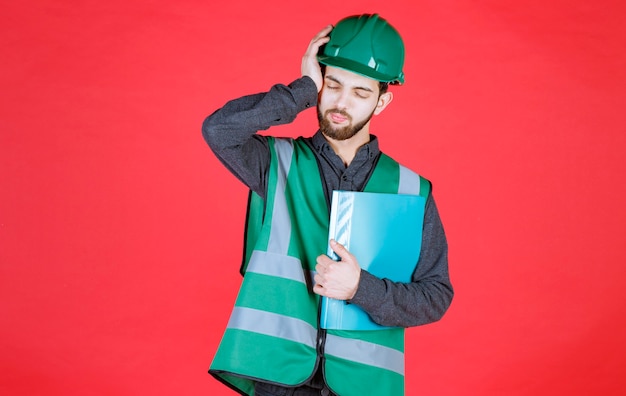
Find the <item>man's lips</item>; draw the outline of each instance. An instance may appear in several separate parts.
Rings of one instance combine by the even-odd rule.
[[[348,118],[348,117],[340,113],[336,112],[330,112],[329,116],[330,116],[331,121],[332,121],[335,123],[342,123],[349,119]]]

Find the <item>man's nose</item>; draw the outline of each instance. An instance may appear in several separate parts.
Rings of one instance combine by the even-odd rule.
[[[337,96],[335,103],[335,107],[341,110],[345,110],[348,106],[349,102],[349,92],[343,91]]]

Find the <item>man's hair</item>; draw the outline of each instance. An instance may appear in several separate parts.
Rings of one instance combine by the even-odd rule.
[[[389,85],[389,83],[387,82],[379,82],[379,96],[387,92]]]

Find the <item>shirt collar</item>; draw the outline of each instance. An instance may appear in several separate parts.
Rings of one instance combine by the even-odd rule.
[[[370,134],[370,141],[359,148],[356,155],[361,155],[361,151],[365,151],[364,153],[368,158],[372,158],[378,156],[380,152],[378,140],[376,136]],[[312,143],[316,150],[320,153],[326,150],[332,150],[328,142],[320,130],[318,130],[312,137]]]

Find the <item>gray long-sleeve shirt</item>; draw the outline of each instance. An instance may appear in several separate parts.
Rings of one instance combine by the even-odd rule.
[[[203,126],[203,136],[219,160],[238,178],[261,197],[265,198],[270,155],[267,139],[256,132],[278,125],[292,122],[301,111],[317,104],[317,89],[311,78],[303,77],[286,86],[279,84],[272,87],[269,92],[246,96],[231,101],[205,119]],[[439,320],[450,305],[453,295],[453,291],[448,272],[447,243],[442,224],[432,194],[427,199],[423,229],[422,246],[419,261],[410,283],[396,283],[386,279],[379,279],[363,269],[357,292],[350,302],[359,305],[380,325],[406,327],[426,324]],[[330,199],[332,190],[362,191],[375,165],[380,152],[377,138],[372,135],[370,142],[359,149],[355,157],[347,167],[335,153],[320,131],[305,140],[317,157],[327,199]]]

